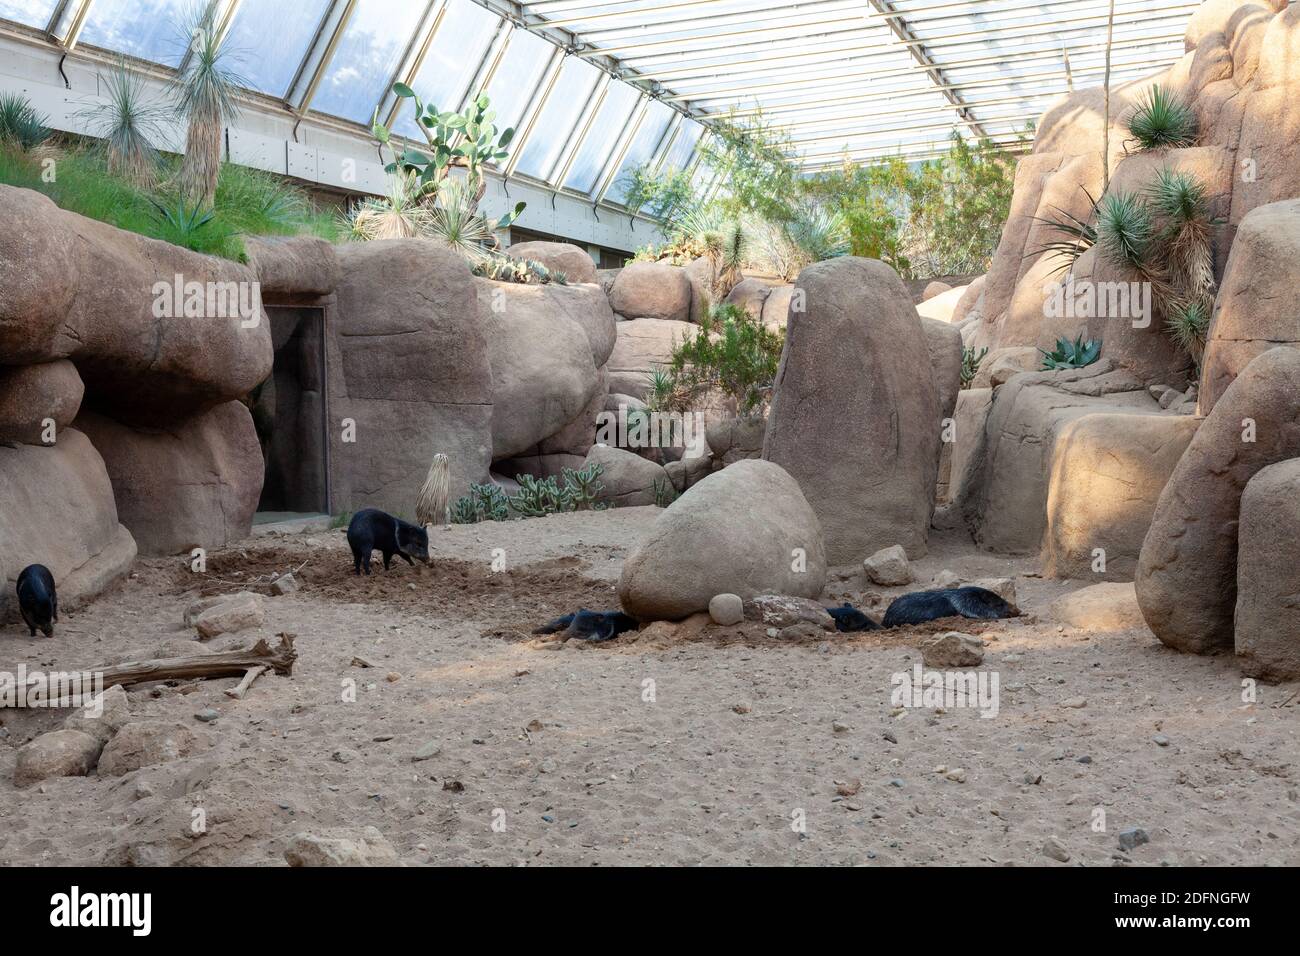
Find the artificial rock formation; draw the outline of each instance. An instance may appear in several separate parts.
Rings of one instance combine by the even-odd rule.
[[[595,263],[587,252],[575,244],[544,241],[529,241],[511,245],[505,251],[510,258],[531,260],[542,264],[548,271],[563,273],[569,284],[597,284],[599,280]]]
[[[904,284],[889,266],[874,260],[847,257],[820,262],[803,270],[794,289],[807,302],[806,312],[792,312],[769,415],[763,455],[793,476],[820,520],[831,564],[855,563],[883,547],[901,543],[912,558],[924,554],[936,483],[940,445],[939,398],[932,376],[916,372],[932,368],[926,332]]]
[[[38,445],[57,443],[58,430],[72,423],[80,407],[84,393],[84,386],[74,365],[65,359],[52,362],[21,366],[0,366],[0,443],[16,443]]]
[[[616,322],[617,339],[608,363],[610,392],[629,395],[643,400],[648,395],[653,368],[669,366],[674,348],[696,334],[696,327],[689,322],[649,318],[643,318]]]
[[[677,620],[707,609],[714,594],[729,593],[748,599],[764,593],[816,598],[825,584],[826,559],[819,522],[794,479],[776,464],[747,459],[705,478],[690,488],[659,516],[648,535],[624,563],[618,590],[623,609],[642,620]]]
[[[1237,597],[1235,612],[1235,650],[1244,673],[1267,680],[1288,681],[1300,679],[1300,563],[1295,560],[1296,544],[1300,537],[1300,457],[1264,467],[1247,483],[1241,499],[1238,534]]]
[[[691,283],[684,269],[659,262],[633,262],[620,271],[609,294],[610,304],[613,311],[629,319],[653,319],[686,322],[691,315],[693,293]]]
[[[1248,483],[1262,468],[1300,455],[1300,350],[1281,346],[1266,352],[1249,364],[1225,392],[1200,427],[1163,490],[1141,550],[1136,579],[1138,601],[1149,627],[1163,643],[1184,651],[1203,653],[1233,646],[1233,620],[1237,589],[1238,521],[1242,493]]]

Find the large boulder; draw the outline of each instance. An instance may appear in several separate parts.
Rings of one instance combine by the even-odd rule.
[[[649,392],[651,374],[654,368],[669,366],[674,349],[696,333],[696,326],[688,322],[648,318],[617,322],[616,326],[617,338],[608,363],[610,392],[630,395],[643,400]]]
[[[57,439],[58,431],[72,422],[79,410],[84,393],[84,386],[74,365],[65,359],[52,362],[25,366],[0,366],[0,443],[46,444],[46,420],[54,423],[52,445]]]
[[[273,358],[271,331],[257,299],[257,277],[249,266],[197,253],[61,210],[40,193],[0,185],[0,354],[7,365],[27,365],[71,358],[85,384],[87,396],[119,418],[140,424],[166,423],[246,395],[270,374]]]
[[[263,299],[287,299],[297,297],[325,296],[333,293],[340,281],[340,268],[335,246],[323,239],[312,236],[253,236],[244,239],[246,253],[250,266],[256,271]]]
[[[626,266],[615,279],[609,298],[613,311],[630,319],[657,319],[669,321],[686,321],[690,318],[692,302],[692,285],[684,269],[659,262],[633,262]]]
[[[1044,577],[1113,581],[1132,581],[1138,558],[1160,494],[1197,430],[1199,419],[1180,415],[1091,414],[1066,423],[1058,432],[1052,459],[1043,553]]]
[[[1162,492],[1141,552],[1136,579],[1138,599],[1148,625],[1162,642],[1181,650],[1200,654],[1232,646],[1237,583],[1238,525],[1241,496],[1248,482],[1263,468],[1300,455],[1300,350],[1281,346],[1264,353],[1245,368],[1206,417]]]
[[[596,358],[613,350],[615,321],[603,294],[594,286],[570,287],[495,282],[476,278],[479,323],[483,330],[492,376],[492,459],[517,456],[558,432],[582,414],[603,384]],[[571,314],[583,308],[593,313],[582,322]],[[597,328],[598,322],[606,327],[607,335]]]
[[[794,286],[789,284],[773,286],[764,302],[761,316],[764,325],[770,330],[783,330],[787,327],[789,315],[794,301]]]
[[[1300,345],[1300,313],[1295,304],[1296,289],[1300,287],[1300,199],[1264,205],[1249,212],[1239,224],[1215,307],[1202,366],[1200,397],[1202,411],[1208,414],[1235,378],[1254,358],[1278,344]]]
[[[62,429],[58,445],[46,447],[23,445],[0,448],[0,561],[5,580],[0,583],[0,621],[17,619],[18,611],[13,596],[16,577],[28,564],[41,563],[49,567],[55,579],[62,608],[70,609],[101,592],[127,573],[136,555],[135,541],[119,521],[111,483],[101,456],[86,436],[74,428]]]
[[[992,388],[968,388],[959,391],[953,412],[951,429],[944,429],[936,496],[936,502],[946,502],[956,497],[960,490],[960,480],[965,472],[967,461],[982,441],[985,423],[992,403],[993,393]]]
[[[939,417],[941,421],[952,417],[961,387],[961,376],[963,361],[963,348],[960,332],[950,324],[923,316],[922,321],[939,403]]]
[[[505,251],[510,258],[531,260],[538,262],[551,272],[562,272],[569,283],[580,284],[597,284],[599,280],[595,262],[585,250],[574,244],[545,241],[527,241],[509,246]]]
[[[883,547],[901,543],[913,558],[925,553],[940,454],[939,399],[932,375],[916,373],[932,367],[925,330],[903,282],[886,264],[873,260],[845,257],[817,263],[802,271],[795,288],[807,305],[806,311],[792,312],[769,415],[763,457],[781,466],[794,477],[819,518],[831,564],[854,563]]]
[[[101,452],[112,486],[119,518],[131,532],[142,554],[163,555],[186,552],[198,546],[210,550],[224,547],[249,536],[265,478],[262,453],[250,412],[241,402],[229,402],[207,411],[157,428],[129,426],[92,410],[84,410],[75,423]]]
[[[706,442],[714,460],[722,465],[729,465],[741,460],[761,458],[767,422],[760,416],[721,419],[708,423],[705,432]]]
[[[598,463],[604,469],[599,479],[604,488],[598,496],[598,501],[621,507],[655,505],[657,493],[666,492],[672,487],[670,479],[662,466],[633,453],[619,448],[597,444],[591,448],[582,464],[584,468]]]
[[[1300,564],[1295,557],[1300,534],[1300,457],[1264,467],[1249,480],[1242,495],[1238,533],[1237,596],[1235,611],[1235,650],[1245,674],[1273,681],[1300,680]]]
[[[411,238],[340,245],[338,249],[342,273],[332,327],[328,328],[328,385],[331,399],[330,446],[333,511],[348,511],[373,506],[413,520],[416,498],[436,452],[449,455],[452,498],[465,494],[470,482],[486,483],[492,458],[493,382],[485,331],[479,319],[477,290],[468,266],[459,256],[430,242]]]
[[[680,619],[707,609],[714,594],[729,593],[748,599],[764,593],[816,598],[825,584],[826,560],[819,521],[792,477],[777,465],[757,459],[739,462],[693,485],[658,517],[650,532],[624,564],[618,592],[624,610],[643,620]]]

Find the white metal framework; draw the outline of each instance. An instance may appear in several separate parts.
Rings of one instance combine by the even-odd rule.
[[[628,170],[647,163],[659,169],[690,167],[710,124],[722,118],[768,123],[789,138],[792,157],[806,170],[894,155],[920,159],[946,149],[953,131],[1015,148],[1048,99],[1070,89],[1102,82],[1108,0],[535,0],[0,0],[0,19],[43,34],[66,51],[78,48],[120,53],[169,69],[181,66],[187,45],[177,29],[198,2],[211,4],[240,61],[239,70],[251,95],[302,116],[309,113],[366,129],[375,111],[400,134],[418,138],[407,104],[390,94],[391,83],[401,79],[441,109],[458,109],[486,89],[498,111],[498,124],[519,129],[504,172],[604,205],[622,202]],[[1114,19],[1113,82],[1120,83],[1168,64],[1181,57],[1183,31],[1196,0],[1117,0]]]

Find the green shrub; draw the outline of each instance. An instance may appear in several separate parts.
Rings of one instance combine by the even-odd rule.
[[[45,125],[45,117],[39,115],[27,99],[19,94],[7,93],[0,96],[0,141],[12,144],[25,153],[39,147],[49,140],[54,133]]]
[[[969,388],[977,374],[981,365],[989,350],[986,346],[978,351],[969,347],[964,347],[961,371],[961,389]]]
[[[764,404],[766,391],[775,379],[784,343],[784,336],[767,328],[761,321],[736,305],[726,303],[712,307],[701,320],[693,336],[675,347],[667,373],[670,383],[666,408],[685,411],[693,400],[709,390],[716,388],[735,400],[742,415],[751,415]]]
[[[1074,342],[1064,339],[1058,339],[1055,348],[1050,352],[1038,349],[1043,357],[1042,370],[1055,370],[1085,367],[1096,362],[1100,356],[1102,342],[1090,340],[1085,343],[1081,334]]]
[[[1191,146],[1196,142],[1197,124],[1194,110],[1182,98],[1157,84],[1153,86],[1137,107],[1128,122],[1129,131],[1143,150]]]

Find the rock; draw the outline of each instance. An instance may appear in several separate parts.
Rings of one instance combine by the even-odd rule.
[[[961,578],[951,571],[945,569],[935,576],[930,585],[930,590],[941,590],[955,588],[961,586]]]
[[[715,461],[728,465],[741,460],[761,458],[767,421],[760,417],[736,418],[732,417],[708,423],[705,430],[706,441]]]
[[[1137,599],[1148,624],[1161,641],[1180,650],[1202,653],[1233,646],[1233,620],[1237,598],[1238,521],[1242,492],[1254,475],[1267,466],[1300,455],[1300,350],[1280,346],[1256,358],[1233,382],[1200,427],[1162,493],[1141,551],[1136,580]]]
[[[955,768],[945,773],[945,778],[950,781],[958,783],[965,783],[967,779],[967,771],[963,768]]]
[[[84,393],[84,386],[74,364],[65,360],[27,366],[0,366],[0,441],[34,445],[55,444],[61,430],[72,423],[80,407]],[[54,427],[48,430],[53,440],[46,442],[48,420]]]
[[[61,776],[86,776],[94,766],[103,745],[99,739],[87,733],[73,729],[62,729],[40,735],[17,751],[14,774],[14,786],[24,788],[47,778]]]
[[[271,590],[274,596],[282,596],[299,591],[299,586],[297,580],[292,573],[286,572],[275,579],[271,584]]]
[[[723,626],[731,626],[740,623],[744,618],[743,600],[737,595],[726,593],[716,595],[709,601],[708,612],[714,623]]]
[[[836,631],[834,620],[822,605],[811,599],[787,595],[765,594],[755,596],[744,602],[743,614],[746,619],[760,622],[766,626],[784,629],[802,623],[808,623],[823,631]]]
[[[779,285],[771,289],[763,305],[762,318],[764,326],[771,330],[783,330],[787,328],[789,316],[794,300],[794,285]]]
[[[1064,424],[1057,433],[1051,467],[1051,480],[1047,502],[1047,524],[1043,541],[1043,573],[1045,577],[1119,581],[1133,580],[1144,538],[1155,512],[1159,496],[1200,425],[1199,419],[1177,416],[1121,414],[1092,414]],[[1098,548],[1103,552],[1104,565],[1098,563]]]
[[[598,496],[598,500],[620,507],[656,505],[656,483],[661,490],[671,488],[672,483],[664,467],[628,451],[604,445],[595,445],[589,451],[583,464],[585,468],[597,463],[605,468],[599,479],[605,488]]]
[[[1300,680],[1300,563],[1295,560],[1296,544],[1300,539],[1300,457],[1263,468],[1250,479],[1242,495],[1238,533],[1237,594],[1235,613],[1235,649],[1241,669],[1247,675],[1271,681]]]
[[[1145,829],[1138,827],[1126,829],[1120,832],[1118,837],[1119,841],[1119,845],[1122,850],[1130,852],[1139,846],[1150,842],[1150,837]]]
[[[246,592],[242,592],[205,610],[196,617],[194,626],[201,639],[206,640],[225,634],[235,633],[251,628],[261,627],[265,619],[264,600],[261,595]]]
[[[957,632],[948,632],[925,640],[921,645],[922,656],[925,666],[939,669],[973,667],[982,664],[984,657],[983,642],[978,638]]]
[[[329,445],[332,507],[336,512],[376,507],[413,521],[413,508],[435,452],[449,455],[452,500],[467,493],[469,482],[486,483],[492,458],[493,384],[486,333],[479,320],[477,286],[463,258],[424,239],[394,239],[337,246],[342,274],[331,322],[326,324],[331,428]],[[356,424],[355,440],[347,441],[339,423],[349,419]]]
[[[1255,357],[1278,345],[1300,346],[1300,317],[1289,303],[1300,280],[1300,199],[1264,205],[1250,211],[1240,222],[1228,259],[1226,270],[1216,301],[1203,360],[1201,408],[1207,415],[1240,373]]]
[[[1059,706],[1069,709],[1083,709],[1087,707],[1087,702],[1086,698],[1079,696],[1074,696],[1061,701]],[[1090,762],[1090,758],[1089,759],[1081,762]]]
[[[983,275],[976,278],[962,290],[962,294],[952,312],[950,322],[954,324],[960,324],[973,315],[982,313],[979,304],[987,283],[987,275]]]
[[[219,719],[221,715],[220,712],[213,708],[206,708],[194,714],[197,720],[203,723],[212,723]]]
[[[669,321],[686,321],[690,316],[692,297],[691,283],[683,269],[658,262],[633,262],[626,266],[616,278],[609,296],[610,305],[613,311],[632,319],[657,319]]]
[[[953,316],[966,291],[966,286],[950,289],[920,303],[916,307],[918,313],[923,319],[937,321],[943,325],[955,328]]]
[[[900,544],[881,549],[863,560],[863,566],[870,581],[881,586],[891,587],[907,585],[914,578],[904,549]]]
[[[1018,607],[1016,586],[1013,578],[981,578],[971,582],[971,586],[979,587],[994,593],[1010,604]]]
[[[506,255],[515,259],[528,259],[539,263],[552,272],[563,272],[569,284],[599,283],[596,266],[590,254],[575,244],[544,241],[527,241],[513,244],[504,251]]]
[[[1102,583],[1083,588],[1057,598],[1050,606],[1048,613],[1049,617],[1067,626],[1088,631],[1121,631],[1133,628],[1147,628],[1138,604],[1134,585],[1130,583]]]
[[[197,641],[177,639],[170,639],[159,644],[152,652],[152,656],[156,658],[169,658],[208,654],[215,653],[214,649]]]
[[[324,296],[334,293],[342,277],[334,245],[324,239],[307,235],[292,236],[244,236],[243,240],[249,264],[256,272],[263,297]]]
[[[293,835],[283,855],[290,867],[368,867],[401,865],[396,849],[374,826],[367,826],[359,830],[335,830],[321,835],[303,832]]]
[[[990,351],[983,359],[972,382],[972,388],[997,388],[1007,383],[1012,377],[1023,372],[1040,371],[1042,366],[1041,352],[1035,347],[1010,347]]]
[[[236,598],[255,597],[257,592],[243,591],[232,594],[221,594],[198,598],[188,605],[182,616],[183,623],[187,627],[194,627],[199,616],[206,611],[228,601]]]
[[[938,397],[939,411],[936,427],[940,428],[943,421],[952,418],[961,388],[961,373],[963,361],[963,349],[960,331],[946,323],[923,317],[922,324],[929,352],[931,370],[933,374]]]
[[[475,278],[479,322],[483,330],[492,377],[492,453],[494,460],[507,459],[534,447],[582,415],[604,383],[598,372],[615,346],[615,321],[604,296],[597,288],[509,283]],[[589,434],[596,429],[594,409],[585,425]]]
[[[56,581],[61,610],[70,610],[102,592],[128,573],[137,553],[132,535],[119,522],[113,490],[102,459],[85,435],[70,427],[61,431],[58,444],[50,447],[0,445],[0,533],[0,559],[6,579],[0,582],[0,622],[18,619],[15,578],[28,564],[41,563],[50,569]]]
[[[696,326],[685,321],[640,318],[616,323],[617,338],[607,365],[610,391],[643,399],[648,395],[652,369],[669,366],[674,348],[695,334]]]
[[[1165,734],[1155,734],[1152,739],[1155,744],[1161,747],[1168,747],[1171,741]]]
[[[954,288],[949,284],[941,281],[935,280],[926,285],[922,294],[922,301],[925,302],[950,291]]]
[[[963,389],[959,392],[953,416],[953,429],[942,434],[944,440],[941,453],[939,485],[936,497],[938,501],[952,501],[960,496],[967,467],[974,453],[982,446],[986,421],[992,404],[993,390],[987,387]]]
[[[251,414],[241,402],[229,402],[189,418],[177,419],[163,428],[137,428],[84,409],[74,424],[100,449],[113,488],[120,520],[133,534],[142,555],[172,555],[200,547],[210,550],[225,547],[248,536],[261,494],[264,475],[263,455]]]
[[[799,621],[777,630],[776,638],[780,640],[824,640],[826,636],[826,629],[807,621]]]
[[[806,311],[792,313],[780,369],[775,382],[763,457],[789,471],[818,517],[826,537],[826,551],[831,563],[845,563],[898,542],[912,556],[924,555],[940,456],[939,401],[932,377],[915,373],[931,366],[926,334],[902,280],[887,266],[874,260],[843,257],[817,263],[801,271],[795,290],[806,303]]]
[[[704,318],[714,299],[714,288],[718,274],[713,262],[708,256],[699,256],[682,268],[691,287],[691,304],[688,319],[693,323],[698,323]]]
[[[824,587],[827,567],[820,525],[794,480],[781,468],[767,461],[741,461],[700,481],[681,496],[657,518],[648,535],[625,561],[618,588],[623,609],[642,620],[677,619],[706,610],[713,595],[724,592],[738,594],[742,599],[770,593],[816,598]]]
[[[107,742],[117,730],[131,719],[131,712],[128,698],[123,686],[113,686],[98,694],[88,703],[66,718],[63,725],[65,729],[80,731],[98,740],[101,745]]]
[[[1052,835],[1045,843],[1041,851],[1042,855],[1063,863],[1070,861],[1071,856],[1059,839]]]
[[[102,777],[120,776],[143,767],[174,761],[191,755],[206,747],[208,742],[183,724],[164,720],[149,719],[129,722],[120,727],[104,748],[98,764],[98,775]]]
[[[755,278],[745,278],[731,289],[723,302],[734,305],[741,308],[754,318],[761,320],[765,303],[772,290],[771,283]]]

